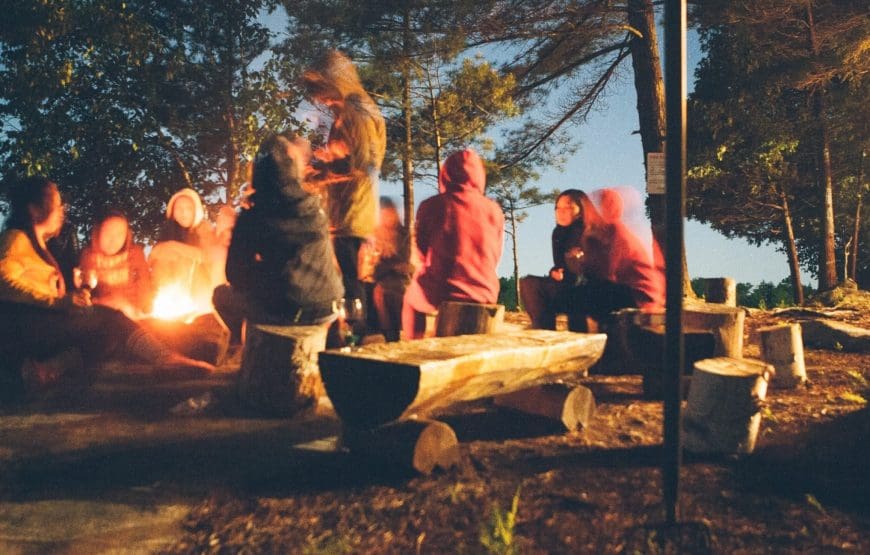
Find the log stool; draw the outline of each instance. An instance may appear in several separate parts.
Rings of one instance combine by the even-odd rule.
[[[806,381],[807,377],[805,367],[801,329],[801,324],[793,323],[766,327],[759,329],[761,344],[762,359],[774,366],[776,372],[770,385],[780,388],[794,388]]]
[[[695,453],[750,454],[754,449],[761,419],[760,406],[766,395],[768,380],[773,372],[773,366],[760,361],[719,357],[696,362],[688,398],[683,427],[683,444],[687,450]]]
[[[707,278],[704,280],[705,284],[705,300],[709,303],[715,303],[733,307],[737,307],[736,281],[732,278]]]
[[[493,333],[499,329],[503,322],[505,309],[503,305],[495,304],[485,304],[450,301],[446,301],[440,305],[436,321],[436,337],[448,337],[462,335]]]
[[[238,392],[241,400],[253,408],[266,413],[283,416],[291,416],[303,410],[314,407],[323,393],[323,387],[318,367],[318,354],[326,348],[327,326],[280,326],[248,323],[246,330],[246,336],[238,382]]]

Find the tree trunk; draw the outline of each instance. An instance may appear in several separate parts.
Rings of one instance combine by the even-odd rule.
[[[513,266],[514,290],[515,302],[518,310],[520,306],[520,294],[519,273],[518,250],[517,230],[516,215],[513,200],[510,201],[510,213],[511,235],[512,244]]]
[[[427,79],[429,92],[430,106],[432,113],[432,122],[434,145],[434,150],[433,154],[436,170],[436,175],[440,175],[441,165],[441,157],[442,137],[440,131],[440,122],[437,101],[435,94],[435,90],[431,78],[431,73],[427,67]]]
[[[825,290],[832,289],[837,283],[834,235],[833,190],[829,130],[826,120],[827,114],[825,92],[823,88],[812,93],[813,101],[813,115],[818,131],[817,135],[819,140],[818,151],[818,166],[821,173],[821,184],[823,188],[822,241],[819,256],[819,290]],[[820,50],[815,30],[812,5],[807,3],[807,26],[810,44],[814,58],[818,59]]]
[[[405,219],[405,225],[410,236],[411,245],[415,245],[415,232],[414,219],[415,211],[412,155],[413,151],[412,140],[412,127],[411,82],[410,59],[408,51],[410,36],[410,12],[406,9],[404,21],[405,29],[403,46],[405,50],[402,62],[402,108],[405,130],[402,166],[402,173]]]
[[[850,261],[846,277],[849,277],[857,283],[857,261],[859,249],[858,247],[859,243],[860,235],[859,236],[861,221],[861,207],[863,202],[864,180],[864,161],[865,153],[862,149],[860,164],[858,184],[857,201],[855,212],[853,231],[851,245]]]
[[[664,152],[665,144],[665,109],[664,86],[656,34],[654,9],[652,0],[629,0],[627,4],[627,14],[629,25],[641,35],[634,35],[630,42],[640,132],[642,143],[645,167],[647,154],[651,152]],[[648,195],[647,202],[654,241],[661,247],[665,244],[665,195]],[[682,259],[683,271],[683,288],[685,296],[695,297],[688,271],[684,246]]]
[[[801,281],[801,274],[790,208],[787,196],[781,187],[777,187],[777,191],[780,197],[781,201],[783,221],[783,226],[785,233],[783,240],[785,244],[788,260],[790,272],[790,276],[793,292],[793,301],[799,306],[804,304],[804,293]]]

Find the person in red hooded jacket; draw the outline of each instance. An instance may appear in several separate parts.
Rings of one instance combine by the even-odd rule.
[[[422,202],[418,209],[416,223],[416,245],[421,263],[405,294],[402,319],[404,338],[409,339],[422,337],[425,329],[425,314],[436,312],[441,302],[448,301],[474,302],[484,304],[495,303],[498,297],[499,282],[496,270],[502,254],[504,234],[504,215],[498,204],[484,196],[486,177],[483,161],[475,151],[467,149],[453,154],[446,159],[439,174],[439,194]]]
[[[581,276],[581,284],[573,289],[568,305],[574,315],[587,315],[600,321],[610,312],[624,308],[638,308],[644,311],[656,311],[664,308],[665,286],[664,274],[657,257],[647,249],[623,221],[623,200],[616,190],[605,189],[596,193],[600,200],[601,211],[597,210],[588,196],[581,197],[584,225],[584,230],[579,245],[569,248],[566,254],[566,263],[571,272]],[[571,327],[573,331],[585,331],[585,318],[574,318],[580,325]]]

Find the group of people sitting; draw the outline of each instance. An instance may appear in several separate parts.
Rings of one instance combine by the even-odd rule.
[[[386,146],[384,119],[364,89],[350,60],[333,50],[303,74],[302,82],[312,101],[328,107],[334,117],[326,144],[313,151],[309,142],[288,132],[272,135],[261,144],[253,162],[249,193],[238,213],[226,206],[217,216],[217,228],[208,223],[200,196],[191,189],[181,189],[167,203],[167,225],[146,261],[143,248],[134,242],[128,221],[121,212],[109,212],[93,225],[90,244],[81,255],[76,276],[66,274],[48,244],[63,228],[64,207],[57,184],[45,178],[25,178],[9,191],[10,214],[0,240],[0,347],[7,355],[2,375],[5,393],[29,387],[21,369],[23,360],[39,361],[71,347],[80,349],[89,369],[106,356],[133,355],[166,371],[211,372],[214,367],[173,351],[136,321],[150,312],[155,282],[183,273],[190,283],[199,282],[237,342],[243,339],[242,323],[342,326],[353,334],[382,333],[387,340],[422,338],[427,317],[446,301],[497,303],[499,288],[497,269],[504,243],[504,215],[498,204],[485,196],[486,174],[483,160],[470,148],[452,154],[444,161],[438,177],[439,193],[419,204],[413,235],[402,226],[397,207],[382,197],[378,213],[377,181]],[[665,285],[660,268],[621,219],[621,197],[613,191],[600,192],[597,208],[583,191],[568,190],[558,196],[553,241],[554,266],[546,277],[525,277],[521,283],[522,300],[536,328],[555,328],[555,313],[568,312],[570,330],[586,331],[586,319],[623,307],[662,307]],[[38,370],[31,377],[38,385],[58,378]],[[86,286],[92,273],[98,277],[93,292]]]

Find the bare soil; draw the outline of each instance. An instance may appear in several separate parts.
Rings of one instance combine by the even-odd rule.
[[[793,390],[770,390],[763,411],[762,429],[754,454],[743,458],[685,458],[681,475],[679,524],[665,527],[661,487],[662,403],[643,399],[640,376],[591,376],[582,380],[596,394],[597,413],[588,429],[564,434],[549,423],[502,411],[481,403],[441,417],[457,431],[463,453],[462,467],[428,476],[410,476],[389,468],[376,468],[349,456],[313,455],[305,460],[288,460],[256,479],[217,488],[186,517],[184,537],[167,552],[176,553],[639,553],[870,553],[870,482],[868,478],[870,415],[865,399],[870,397],[870,354],[808,349],[805,355],[809,384]],[[757,328],[780,321],[772,312],[753,311],[747,318],[745,356],[758,357]],[[494,520],[508,518],[513,500],[517,500],[515,520],[500,531]],[[850,321],[870,330],[870,317],[855,311]],[[522,323],[522,314],[510,316]]]

